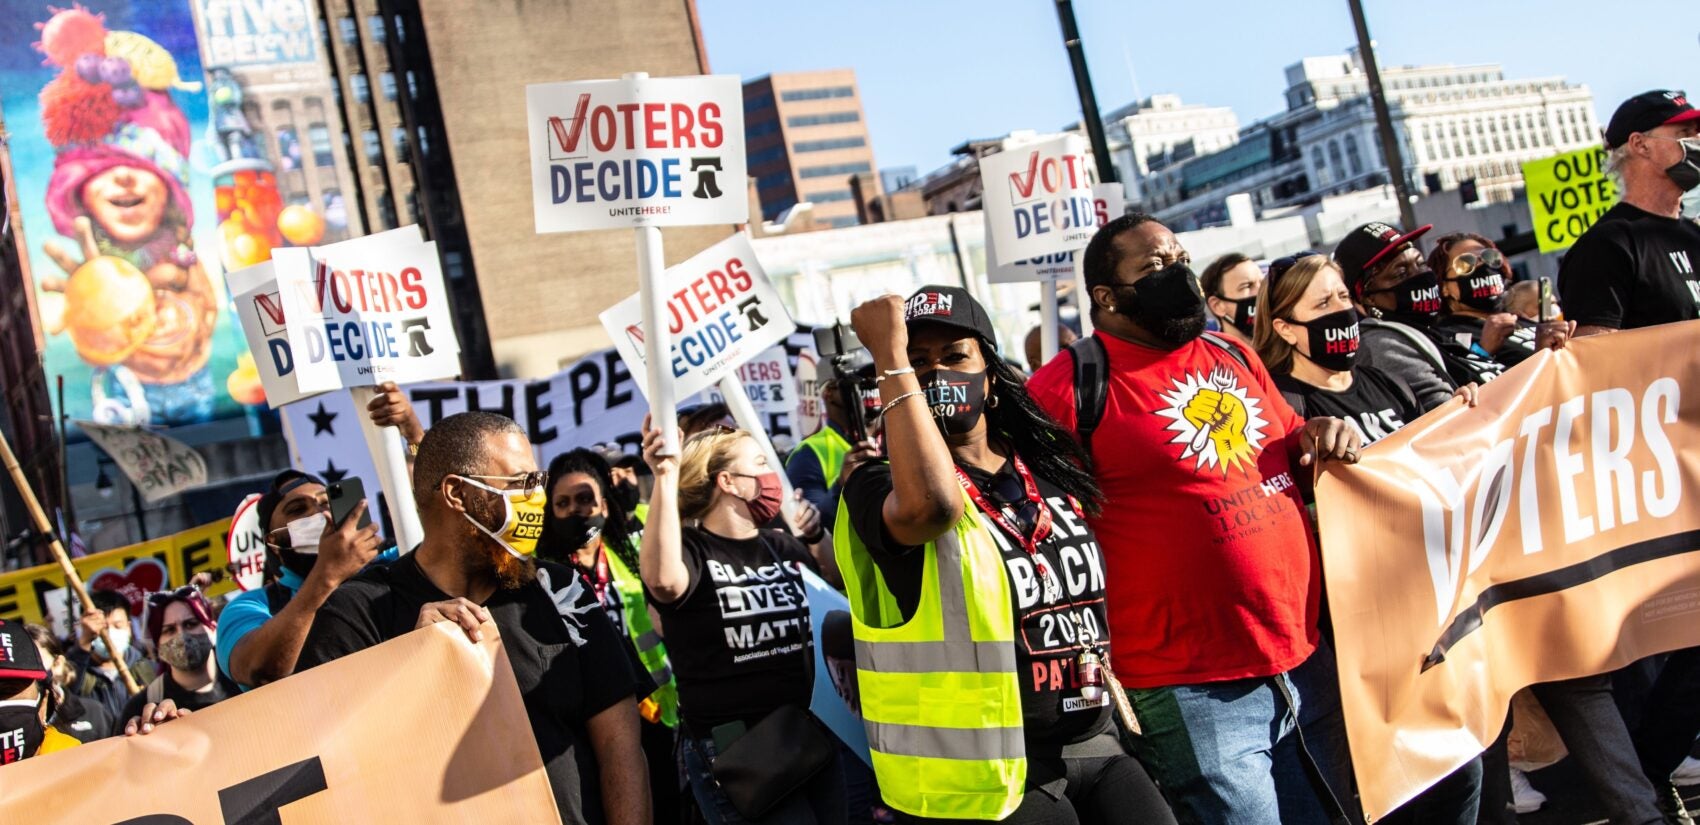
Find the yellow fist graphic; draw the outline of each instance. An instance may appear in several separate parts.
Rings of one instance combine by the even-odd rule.
[[[1207,441],[1215,441],[1217,457],[1224,459],[1237,454],[1245,442],[1245,431],[1248,421],[1248,413],[1243,401],[1231,394],[1207,387],[1200,389],[1183,410],[1183,416],[1199,430],[1189,447],[1194,454],[1201,452]]]

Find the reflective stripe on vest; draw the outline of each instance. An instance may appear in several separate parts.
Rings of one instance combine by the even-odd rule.
[[[830,489],[836,484],[851,446],[847,440],[829,425],[803,440],[802,445],[811,449],[814,453],[820,465],[825,486]]]
[[[913,616],[904,622],[893,596],[851,524],[848,508],[840,508],[834,547],[850,601],[860,699],[873,765],[885,803],[912,816],[999,821],[1009,815],[1022,801],[1027,771],[1022,710],[1014,647],[1015,624],[1009,585],[998,547],[970,503],[965,502],[964,516],[951,530],[925,546],[920,600]]]
[[[615,552],[605,548],[604,553],[609,566],[612,583],[620,594],[623,603],[626,628],[641,661],[658,688],[650,697],[660,706],[662,722],[669,727],[677,727],[677,690],[663,640],[652,624],[640,578],[633,574]]]

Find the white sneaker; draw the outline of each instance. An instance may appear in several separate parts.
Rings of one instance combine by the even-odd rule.
[[[1691,756],[1686,758],[1683,762],[1673,773],[1671,777],[1673,783],[1679,786],[1687,786],[1700,785],[1700,759]]]
[[[1510,772],[1514,809],[1517,814],[1525,814],[1532,813],[1540,809],[1547,802],[1547,797],[1531,785],[1525,772],[1511,767]]]

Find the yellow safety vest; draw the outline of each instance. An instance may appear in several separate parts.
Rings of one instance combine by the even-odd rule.
[[[1027,775],[1023,716],[1014,645],[1015,624],[1009,585],[998,546],[967,500],[963,516],[953,529],[926,545],[920,601],[912,618],[904,621],[895,598],[850,522],[849,508],[840,508],[835,532],[835,552],[850,602],[860,698],[873,766],[886,804],[919,817],[988,820],[1002,820],[1021,804]]]
[[[821,469],[825,485],[829,489],[836,484],[846,458],[851,449],[851,444],[830,425],[823,425],[821,429],[801,442],[801,446],[809,448],[816,456]]]
[[[678,699],[677,688],[663,640],[653,625],[644,596],[642,580],[630,571],[619,556],[605,547],[603,551],[609,566],[611,583],[622,597],[626,630],[634,645],[641,661],[659,688],[648,698],[659,706],[659,721],[671,728],[676,728],[678,723]]]

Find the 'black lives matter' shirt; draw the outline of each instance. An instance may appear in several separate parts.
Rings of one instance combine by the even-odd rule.
[[[1366,446],[1394,432],[1423,414],[1410,390],[1399,383],[1398,379],[1378,369],[1365,365],[1355,365],[1352,370],[1353,384],[1345,391],[1332,391],[1297,380],[1290,375],[1276,376],[1274,380],[1284,397],[1303,418],[1332,417],[1343,419],[1359,432]]]
[[[1094,636],[1107,654],[1110,647],[1106,613],[1104,560],[1095,536],[1061,489],[1035,474],[1035,482],[1053,517],[1052,533],[1036,547],[1050,575],[1042,576],[1032,557],[1004,531],[979,514],[1000,547],[1017,621],[1015,646],[1026,739],[1029,743],[1055,745],[1083,742],[1106,730],[1111,723],[1108,692],[1093,702],[1081,697],[1076,662],[1083,649],[1081,627]],[[871,462],[857,469],[842,494],[854,528],[877,565],[904,616],[911,616],[919,604],[925,558],[918,548],[897,544],[884,529],[883,504],[893,488],[889,463]],[[1012,465],[1006,464],[999,474],[1007,477],[997,484],[994,475],[969,466],[963,468],[989,502],[998,505],[993,489],[1019,487],[1020,481]]]
[[[715,726],[739,720],[751,726],[782,705],[808,706],[812,692],[813,648],[808,598],[801,577],[802,567],[817,569],[815,560],[798,540],[781,530],[762,530],[755,539],[732,539],[689,525],[681,529],[683,562],[690,574],[686,593],[670,604],[645,591],[660,618],[680,696],[680,711],[692,735],[707,738]]]
[[[538,579],[513,590],[500,589],[484,602],[499,630],[564,824],[591,825],[604,822],[597,767],[586,733],[586,721],[622,700],[652,692],[633,672],[627,639],[618,634],[597,603],[592,589],[570,567],[539,561]],[[339,587],[318,611],[297,664],[297,672],[368,648],[413,631],[424,604],[449,600],[422,572],[413,553],[390,565],[368,569]],[[579,641],[570,634],[567,622],[572,622]],[[566,606],[557,608],[557,595]]]
[[[1662,217],[1622,202],[1604,213],[1564,256],[1558,280],[1563,316],[1582,325],[1629,329],[1700,318],[1700,227],[1690,220]]]

